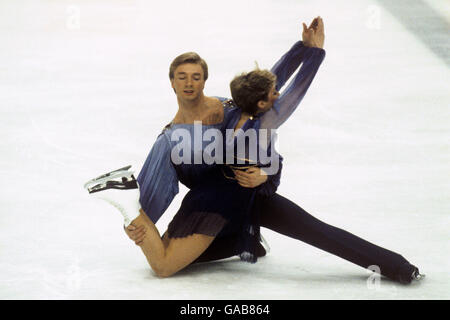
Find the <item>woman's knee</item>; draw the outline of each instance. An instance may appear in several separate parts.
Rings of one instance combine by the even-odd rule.
[[[159,259],[151,264],[152,269],[158,277],[166,278],[173,275],[193,262],[207,249],[214,239],[214,237],[201,234],[193,234],[193,235],[178,239],[170,239],[168,243],[163,256]]]
[[[155,272],[158,277],[161,278],[166,278],[170,277],[176,273],[174,272],[167,271],[165,270],[161,270],[163,271]]]
[[[162,263],[158,263],[160,264],[155,264],[151,265],[151,267],[156,276],[160,278],[167,278],[175,274],[176,272],[176,270],[174,270],[169,266]]]

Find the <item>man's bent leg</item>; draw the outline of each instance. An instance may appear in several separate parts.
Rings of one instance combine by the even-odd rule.
[[[197,263],[214,261],[229,258],[241,254],[235,249],[236,245],[235,245],[239,235],[232,235],[226,237],[216,238],[212,243],[193,263]],[[258,246],[257,258],[262,257],[266,255],[266,251],[260,242]]]

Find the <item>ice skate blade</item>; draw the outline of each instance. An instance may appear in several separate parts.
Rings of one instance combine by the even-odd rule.
[[[96,184],[103,183],[109,180],[114,180],[114,179],[123,177],[130,178],[134,173],[134,171],[129,171],[127,170],[131,168],[131,165],[126,167],[112,171],[97,177],[88,181],[84,184],[84,188],[86,189],[93,184]]]
[[[137,189],[139,188],[137,182],[137,181],[133,175],[128,179],[122,175],[121,177],[121,181],[118,181],[110,180],[90,186],[86,188],[90,194],[110,189],[127,190],[133,189]],[[107,178],[105,179],[111,179],[109,178],[111,177]]]
[[[115,175],[120,172],[123,171],[128,171],[131,167],[131,165],[128,165],[128,166],[114,170],[110,172],[103,174],[97,177],[92,179],[85,183],[85,185],[98,180]]]
[[[119,172],[103,178],[95,180],[92,180],[86,183],[85,182],[84,188],[87,189],[91,188],[99,184],[105,184],[111,181],[111,182],[115,181],[116,182],[124,182],[128,180],[135,180],[134,173],[134,171],[119,171]]]
[[[266,251],[266,255],[267,254],[269,253],[271,249],[268,243],[264,237],[263,238],[262,234],[260,234],[261,242],[263,247]]]
[[[419,274],[421,273],[417,274],[413,275],[413,276],[412,280],[416,282],[418,282],[423,281],[426,276],[425,274]]]

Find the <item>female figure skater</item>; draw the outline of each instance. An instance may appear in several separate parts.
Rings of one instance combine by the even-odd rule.
[[[203,171],[200,183],[193,165],[173,165],[175,173],[183,183],[192,188],[184,199],[182,205],[162,239],[154,225],[162,210],[154,212],[150,202],[145,199],[155,199],[155,195],[154,164],[162,162],[151,153],[138,178],[141,189],[140,198],[142,207],[140,215],[131,223],[139,229],[128,233],[141,247],[149,263],[156,274],[162,277],[170,276],[194,261],[207,261],[239,254],[243,260],[255,262],[257,256],[263,255],[258,246],[260,225],[319,247],[364,267],[375,264],[380,266],[381,273],[398,281],[408,283],[418,274],[418,270],[399,255],[369,243],[346,232],[322,223],[288,200],[274,193],[279,182],[279,172],[269,178],[261,174],[259,159],[251,159],[247,164],[255,167],[246,172],[230,169],[235,175],[236,182],[228,177],[226,167],[214,165]],[[304,25],[303,39],[305,44],[305,35],[311,35],[308,40],[316,47],[307,47],[301,42],[297,43],[275,66],[272,70],[276,78],[269,72],[257,71],[236,78],[231,84],[232,94],[240,108],[230,107],[225,109],[222,123],[228,128],[243,129],[277,128],[295,109],[306,92],[324,56],[323,45],[323,21],[317,17],[309,28]],[[302,67],[292,83],[279,99],[277,89],[281,87],[302,61]],[[235,239],[234,244],[227,247],[210,245],[224,239]],[[170,201],[167,196],[176,192],[175,187],[169,183],[172,190],[166,188],[164,211]],[[200,73],[182,69],[181,78]],[[172,82],[180,102],[179,88]],[[268,153],[276,153],[269,143]],[[178,124],[174,121],[166,130],[173,128]],[[140,227],[144,226],[148,233],[142,234]],[[196,90],[182,90],[189,95]],[[259,184],[258,188],[251,188]],[[255,176],[261,177],[258,181]]]

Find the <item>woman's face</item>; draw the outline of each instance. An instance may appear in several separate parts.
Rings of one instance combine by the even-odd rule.
[[[267,96],[267,101],[259,101],[258,105],[260,109],[259,112],[265,112],[272,108],[275,102],[278,98],[280,95],[280,93],[276,90],[275,85],[273,85]]]
[[[276,89],[275,85],[274,84],[269,92],[268,97],[268,103],[272,105],[270,106],[273,107],[273,105],[280,95],[280,94]]]

